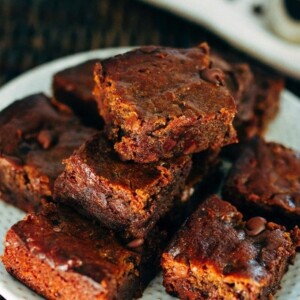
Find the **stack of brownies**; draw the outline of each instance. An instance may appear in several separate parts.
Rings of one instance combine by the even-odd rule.
[[[298,227],[287,231],[283,225],[292,226],[300,220],[300,161],[298,153],[277,144],[265,142],[259,137],[278,110],[278,100],[283,84],[281,79],[250,67],[244,63],[226,61],[216,54],[212,55],[206,43],[190,49],[178,49],[155,46],[144,47],[101,61],[93,60],[57,73],[53,80],[53,100],[40,93],[15,102],[0,113],[0,194],[2,199],[30,213],[8,231],[2,260],[8,272],[32,289],[48,299],[132,299],[140,296],[149,282],[157,273],[161,261],[166,291],[183,299],[266,299],[278,289],[282,277],[293,258],[299,242]],[[223,188],[225,198],[236,206],[211,194],[219,188],[218,169],[223,156],[229,154],[236,159]],[[237,209],[248,214],[245,222]],[[180,225],[189,214],[189,218],[179,230]],[[274,221],[275,215],[280,225],[267,221]],[[259,177],[265,178],[267,184],[263,184]],[[233,145],[240,139],[239,147]]]

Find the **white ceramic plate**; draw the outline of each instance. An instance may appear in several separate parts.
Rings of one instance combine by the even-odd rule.
[[[4,86],[0,90],[0,110],[2,109],[17,99],[36,92],[42,91],[48,94],[51,93],[51,85],[52,75],[58,71],[65,68],[93,58],[105,58],[128,50],[130,48],[114,48],[112,49],[98,50],[70,56],[65,58],[59,59],[34,69],[22,75]],[[294,148],[300,150],[300,124],[299,120],[300,112],[300,100],[287,91],[284,91],[281,98],[281,107],[279,115],[270,126],[266,136],[268,140],[277,141]],[[23,299],[32,300],[41,298],[11,277],[5,270],[0,262],[0,294],[8,300],[16,300]],[[300,256],[298,255],[295,263],[289,270],[282,282],[282,288],[277,294],[277,299],[284,300],[291,300],[300,299]],[[24,217],[24,213],[13,207],[0,201],[0,253],[3,253],[3,242],[6,231],[16,222]],[[169,300],[173,298],[166,294],[161,283],[161,278],[159,275],[150,285],[144,293],[143,300]]]
[[[300,79],[300,45],[291,43],[275,35],[268,27],[264,18],[256,15],[252,12],[253,6],[258,4],[266,6],[268,0],[179,0],[140,0],[164,9],[176,14],[189,20],[204,26],[234,46],[269,65],[293,77]]]

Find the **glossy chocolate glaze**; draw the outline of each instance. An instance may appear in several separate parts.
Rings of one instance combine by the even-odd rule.
[[[58,206],[52,203],[47,203],[38,214],[30,214],[23,220],[14,225],[7,236],[6,244],[7,248],[5,254],[17,251],[18,247],[26,247],[28,254],[28,258],[33,257],[38,259],[30,270],[34,277],[38,277],[35,272],[40,269],[39,274],[43,274],[43,263],[51,267],[50,274],[44,274],[49,282],[42,294],[48,298],[55,291],[65,293],[73,283],[68,281],[67,273],[82,279],[83,285],[85,280],[92,280],[93,292],[104,296],[96,299],[127,299],[140,295],[141,291],[156,272],[157,267],[156,260],[160,250],[160,243],[165,233],[156,232],[148,236],[147,240],[132,249],[121,242],[116,233],[100,224],[87,219],[66,206]],[[19,264],[13,266],[21,276],[20,280],[30,284],[32,288],[39,290],[37,285],[41,278],[28,282],[26,276],[22,277],[28,270],[22,264],[23,259],[16,252],[14,259],[20,259]],[[62,286],[55,286],[55,275],[66,279]],[[84,290],[79,292],[79,299],[84,298]],[[152,263],[152,269],[148,270],[148,263]],[[8,238],[13,236],[18,238],[14,240]],[[94,299],[91,294],[89,299]]]
[[[187,49],[166,48],[157,46],[144,47],[103,61],[95,68],[95,77],[97,85],[96,94],[100,112],[106,123],[106,129],[111,139],[116,142],[115,149],[123,159],[139,162],[152,162],[164,158],[184,154],[194,153],[211,147],[215,148],[221,145],[234,142],[235,136],[231,123],[236,111],[234,101],[227,88],[220,84],[224,75],[221,70],[212,69],[207,45],[203,44],[198,47]]]
[[[211,71],[210,64],[210,57],[202,48],[202,46],[188,49],[176,49],[152,46],[139,49],[120,56],[103,61],[102,66],[106,82],[112,82],[114,88],[111,92],[122,96],[137,114],[142,118],[151,119],[174,117],[183,115],[185,111],[192,111],[189,113],[197,115],[200,113],[212,113],[220,111],[224,106],[229,108],[234,109],[234,103],[225,88],[218,87],[219,81],[209,80],[209,83],[206,82],[208,76],[202,76],[203,72],[209,74],[215,74],[215,70]],[[198,90],[204,93],[197,97],[192,92]],[[223,71],[219,70],[218,73],[219,77],[224,77]],[[207,101],[208,97],[213,97],[213,101]]]
[[[44,261],[44,259],[54,268],[64,271],[74,271],[92,278],[94,281],[99,283],[108,276],[120,277],[120,273],[125,273],[131,262],[135,265],[140,262],[140,254],[131,251],[124,246],[118,239],[113,232],[82,217],[72,210],[66,207],[56,208],[55,204],[49,204],[37,215],[30,215],[22,222],[16,224],[12,228],[26,245],[30,252]]]
[[[54,75],[52,84],[54,99],[70,107],[82,120],[86,124],[94,127],[100,130],[103,126],[103,122],[98,112],[97,104],[93,94],[94,85],[93,72],[95,64],[100,61],[98,59],[93,59],[72,67],[62,70]]]
[[[289,219],[296,218],[299,222],[300,214],[300,154],[277,143],[267,143],[261,138],[254,138],[245,146],[240,156],[234,165],[225,184],[224,191],[226,198],[231,199],[240,207],[246,206],[259,207],[262,211],[269,212],[275,212],[282,216],[283,223]]]
[[[183,156],[150,164],[140,164],[122,161],[114,151],[111,142],[107,140],[103,133],[98,133],[81,146],[69,159],[65,160],[66,164],[65,170],[55,182],[54,197],[72,206],[76,209],[98,219],[108,226],[123,233],[125,239],[143,239],[144,237],[160,218],[164,216],[175,204],[175,197],[180,197],[192,164],[190,156]]]
[[[1,189],[4,195],[11,185],[11,194],[18,195],[18,188],[12,188],[19,179],[15,178],[8,179],[6,174],[17,174],[13,170],[18,166],[19,172],[24,172],[24,175],[32,186],[33,193],[32,198],[38,198],[51,195],[55,178],[63,171],[62,159],[66,158],[95,131],[81,125],[79,121],[73,114],[61,111],[51,104],[50,99],[42,94],[36,94],[15,102],[2,111],[0,115],[0,159],[2,166],[9,169],[6,173],[1,175]],[[31,210],[30,208],[20,207],[26,210]],[[11,180],[14,182],[5,182]],[[19,199],[19,195],[15,197]]]
[[[117,154],[114,151],[112,143],[106,139],[106,137],[102,134],[98,134],[88,141],[90,142],[83,144],[77,152],[76,150],[76,156],[80,161],[85,162],[88,167],[90,167],[97,176],[106,178],[110,183],[118,185],[131,191],[149,189],[154,185],[158,184],[160,180],[163,180],[161,185],[166,185],[172,179],[168,173],[173,165],[179,165],[190,161],[189,157],[185,156],[150,164],[139,164],[132,162],[121,161]],[[69,161],[72,163],[72,157]]]
[[[176,276],[181,277],[180,269],[176,270],[176,266],[182,266],[182,270],[189,270],[186,279],[182,278],[179,282],[188,281],[190,272],[197,277],[197,270],[208,269],[210,277],[226,280],[227,276],[242,285],[236,290],[237,295],[243,295],[248,299],[268,299],[268,295],[278,288],[280,279],[285,271],[286,265],[295,254],[295,248],[291,236],[280,226],[273,223],[262,222],[264,218],[256,218],[244,223],[242,214],[237,211],[235,207],[215,196],[210,196],[191,216],[175,237],[163,255],[163,266],[166,284],[172,282],[176,290]],[[192,290],[180,291],[181,298],[185,293],[194,297],[203,295],[199,289],[204,287],[195,285]],[[203,293],[216,296],[213,291],[204,289]],[[172,283],[166,286],[171,289]],[[244,291],[240,288],[245,284]],[[187,285],[182,284],[178,289]],[[172,281],[171,273],[174,277]]]
[[[263,231],[256,235],[251,235],[247,234],[246,222],[243,222],[242,215],[229,203],[221,200],[213,195],[209,200],[205,201],[192,216],[171,244],[168,251],[177,260],[187,259],[195,264],[199,264],[207,261],[209,264],[213,264],[221,274],[225,271],[226,274],[234,274],[239,277],[249,277],[255,280],[259,281],[268,276],[268,267],[272,265],[275,260],[279,246],[287,247],[291,244],[290,240],[285,238],[285,232],[280,229],[280,226],[270,225],[266,225],[267,230]],[[262,250],[267,253],[269,253],[269,257],[259,257]]]
[[[260,68],[241,62],[231,62],[232,58],[226,61],[220,55],[214,54],[212,57],[212,67],[222,69],[225,75],[225,82],[236,102],[237,106],[237,113],[234,120],[234,126],[238,134],[239,141],[244,141],[252,137],[257,134],[262,134],[266,128],[269,122],[276,114],[278,110],[279,96],[284,84],[283,79],[281,76],[265,71]]]

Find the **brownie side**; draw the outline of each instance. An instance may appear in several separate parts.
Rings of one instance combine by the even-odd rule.
[[[218,55],[214,55],[212,59],[213,65],[222,69],[225,75],[225,80],[228,87],[235,100],[237,107],[237,113],[234,119],[233,124],[238,136],[239,142],[246,140],[255,134],[258,130],[257,117],[255,113],[256,85],[256,80],[253,75],[254,75],[249,65],[245,63],[232,63],[225,61],[222,57]],[[232,145],[234,149],[234,147],[239,147],[235,145]],[[229,149],[232,148],[229,144]]]
[[[192,168],[185,182],[183,192],[174,198],[174,205],[170,212],[158,222],[159,226],[167,230],[170,237],[172,237],[186,219],[208,196],[218,192],[221,181],[223,178],[223,173],[221,169],[221,165],[219,155],[219,150],[213,151],[209,150],[198,153],[192,155]]]
[[[220,149],[218,150],[208,150],[193,154],[192,157],[192,167],[188,177],[186,180],[184,190],[181,196],[180,200],[180,204],[182,208],[185,212],[185,218],[189,216],[198,206],[200,203],[210,195],[218,192],[220,185],[221,181],[224,176],[221,166],[220,153]]]
[[[55,182],[54,195],[59,201],[63,202],[88,215],[98,219],[109,227],[120,232],[126,238],[143,238],[161,217],[169,211],[174,204],[174,198],[181,193],[191,167],[191,159],[188,155],[152,164],[139,164],[121,161],[114,151],[111,144],[102,133],[98,133],[80,147],[69,159],[65,160],[65,169]]]
[[[235,204],[240,210],[252,215],[257,209],[262,214],[269,219],[274,220],[285,225],[296,223],[299,224],[300,216],[300,153],[277,143],[266,142],[261,138],[255,137],[245,145],[240,156],[234,164],[224,184],[223,193],[224,198],[229,200]]]
[[[298,244],[294,241],[293,232],[289,233],[282,227],[273,223],[268,223],[262,217],[256,217],[244,222],[243,217],[232,205],[220,199],[216,196],[212,196],[204,202],[182,227],[162,256],[162,264],[165,288],[168,292],[177,295],[181,299],[269,299],[280,286],[280,281],[288,266],[295,255],[295,248]]]
[[[254,67],[253,72],[256,79],[256,92],[255,109],[255,113],[258,119],[258,126],[260,130],[258,133],[263,133],[267,127],[269,123],[276,115],[279,109],[279,105],[280,95],[284,87],[284,79],[279,75],[266,71],[261,68]]]
[[[97,104],[93,94],[94,85],[93,74],[94,66],[100,60],[94,59],[63,70],[57,73],[53,76],[52,85],[53,95],[55,100],[66,105],[72,109],[75,114],[79,116],[85,125],[92,126],[98,129],[103,129],[103,122],[98,112]]]
[[[231,59],[225,61],[219,54],[214,54],[212,57],[213,66],[220,68],[224,71],[226,83],[236,102],[237,106],[237,113],[233,123],[238,135],[239,141],[245,141],[254,136],[263,134],[270,121],[275,117],[279,107],[280,94],[284,86],[284,82],[282,77],[273,73],[266,71],[261,68],[240,62],[235,62]]]
[[[6,235],[5,250],[2,260],[8,272],[35,291],[49,299],[130,299],[141,295],[142,290],[149,281],[149,272],[146,268],[151,260],[152,263],[152,278],[157,270],[155,264],[156,256],[158,256],[162,233],[155,232],[155,236],[151,237],[142,244],[136,245],[124,245],[117,237],[114,232],[79,215],[69,208],[49,203],[37,214],[30,214],[23,220],[12,226]]]
[[[100,113],[106,123],[106,131],[115,144],[115,149],[123,160],[132,160],[142,163],[154,162],[164,158],[198,152],[210,148],[217,148],[236,141],[235,131],[232,126],[232,121],[236,112],[234,100],[225,86],[224,74],[220,69],[211,68],[208,45],[203,44],[198,47],[187,49],[176,49],[153,46],[145,47],[102,61],[95,69],[96,95]]]
[[[253,83],[254,79],[253,73],[250,67],[247,63],[238,62],[231,62],[226,60],[219,55],[214,53],[211,57],[213,67],[220,68],[224,72],[226,85],[233,96],[235,100],[238,108],[242,101],[244,96],[249,89]],[[238,118],[239,111],[238,111],[235,118]]]
[[[36,94],[15,102],[5,109],[0,114],[0,194],[2,199],[26,211],[32,211],[38,208],[41,198],[48,198],[52,196],[54,181],[59,174],[63,171],[62,159],[67,157],[95,131],[82,126],[74,115],[57,110],[51,103],[49,98],[42,94]]]

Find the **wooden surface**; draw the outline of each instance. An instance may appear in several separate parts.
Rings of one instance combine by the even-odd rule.
[[[224,42],[203,28],[165,12],[134,0],[91,0],[87,1],[79,0],[25,0],[0,0],[0,86],[16,76],[33,67],[54,59],[78,52],[101,48],[134,45],[159,44],[167,46],[186,47],[195,45],[204,40],[209,42],[213,47],[225,52],[236,53],[243,58],[244,55],[233,49]],[[296,81],[287,79],[287,86],[300,96],[300,84]]]

